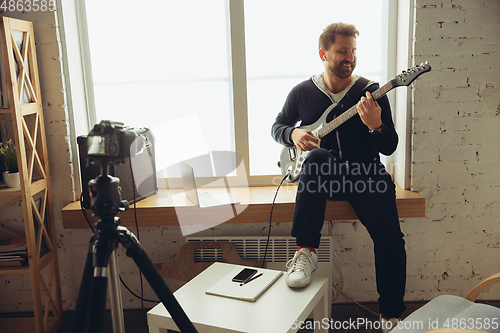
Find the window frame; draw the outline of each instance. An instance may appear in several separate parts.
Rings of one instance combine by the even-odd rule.
[[[70,124],[74,135],[71,139],[76,142],[76,136],[86,134],[96,122],[96,117],[89,44],[85,5],[85,0],[79,0],[65,1],[63,6],[62,0],[57,0],[58,8],[58,19],[63,31],[62,48],[65,60],[65,68],[69,76],[68,85],[68,91],[70,104]],[[232,99],[230,107],[233,117],[235,150],[242,158],[245,165],[246,175],[237,175],[240,179],[247,178],[239,183],[243,186],[254,186],[277,185],[281,179],[278,167],[275,175],[250,175],[250,169],[246,62],[245,39],[244,0],[227,0],[226,3],[229,19],[227,23],[229,32],[230,82],[230,95]],[[393,113],[394,121],[397,127],[404,130],[397,133],[405,138],[397,151],[386,160],[389,171],[394,170],[393,176],[398,184],[406,190],[409,186],[409,178],[411,167],[411,90],[407,89],[406,94],[388,93]],[[408,65],[411,61],[412,12],[414,0],[410,0],[409,11],[409,29],[406,34],[407,40],[397,33],[399,17],[406,6],[398,3],[406,0],[384,0],[384,12],[387,16],[386,32],[387,38],[384,46],[387,63],[386,77],[387,81],[393,78],[398,72],[397,68],[404,64]],[[168,180],[168,187],[180,186],[180,180]],[[70,50],[76,47],[74,42],[68,43],[69,39],[76,38],[79,54]],[[209,183],[208,178],[200,179],[203,183]],[[167,180],[160,180],[160,186]],[[400,108],[402,104],[404,109],[398,110],[396,106]],[[80,98],[71,98],[76,94]],[[276,163],[280,157],[276,156]]]

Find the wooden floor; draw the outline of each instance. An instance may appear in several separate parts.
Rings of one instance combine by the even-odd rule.
[[[6,318],[4,314],[0,314],[0,333],[34,333],[33,317],[26,317]],[[126,333],[148,333],[147,319],[146,316],[147,310],[125,310],[124,313]],[[63,326],[56,333],[70,333],[71,331],[73,319],[73,311],[64,312],[64,319]],[[106,316],[103,332],[113,332],[109,311]]]
[[[332,316],[331,325],[340,325],[345,323],[346,328],[348,323],[358,322],[358,318],[362,321],[373,323],[378,320],[378,317],[363,309],[358,306],[349,304],[336,304],[332,306]],[[0,314],[0,331],[3,333],[34,333],[32,318],[28,317],[22,318],[6,318],[6,314]],[[146,316],[147,310],[124,310],[126,333],[148,333],[148,329]],[[330,332],[339,333],[379,333],[382,331],[375,329],[368,329],[360,325],[356,324],[355,329],[330,329]],[[73,320],[73,312],[67,311],[64,315],[64,324],[56,333],[70,333]],[[407,304],[407,311],[403,314],[403,318],[424,304],[424,303]],[[104,327],[104,332],[113,332],[109,312]],[[304,328],[299,330],[299,333],[306,333],[313,332],[311,328],[314,322],[306,322]],[[368,304],[362,304],[374,312],[377,312],[378,305],[372,303]]]
[[[333,327],[341,325],[348,327],[349,323],[357,323],[350,325],[351,329],[340,328],[338,329],[332,328],[328,331],[331,333],[381,333],[379,329],[368,328],[361,325],[357,326],[358,320],[373,324],[378,320],[377,316],[362,308],[353,304],[334,304],[332,307],[332,318],[330,322]],[[0,333],[34,333],[34,331],[31,317],[17,318],[12,318],[7,314],[0,314]],[[124,313],[126,333],[148,333],[147,318],[146,316],[147,310],[125,310]],[[64,313],[64,324],[56,333],[70,333],[73,320],[73,311],[68,311]],[[402,316],[403,319],[411,313],[425,304],[427,302],[412,302],[406,304],[407,308]],[[104,332],[113,332],[110,316],[108,311],[105,321]],[[308,333],[313,332],[312,328],[313,322],[309,321],[305,325],[304,329],[300,329],[298,333]],[[372,312],[377,312],[378,306],[376,303],[362,304]],[[494,306],[500,307],[500,301],[493,301],[487,303]]]

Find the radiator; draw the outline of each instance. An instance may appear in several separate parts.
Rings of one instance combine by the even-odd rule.
[[[186,237],[187,242],[230,242],[235,246],[240,257],[245,260],[263,260],[266,248],[267,236],[222,236],[220,237]],[[267,268],[272,269],[286,271],[286,262],[293,258],[297,247],[295,238],[286,236],[271,236],[266,257]],[[333,240],[331,236],[322,236],[318,250],[317,248],[318,262],[318,268],[312,275],[328,277],[329,281],[329,286],[333,286]],[[195,262],[213,262],[222,261],[222,251],[219,249],[198,249],[195,253]],[[329,293],[329,305],[332,301],[332,293]]]

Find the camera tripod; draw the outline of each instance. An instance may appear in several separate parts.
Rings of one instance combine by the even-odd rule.
[[[75,316],[71,333],[81,333],[85,332],[94,333],[103,332],[104,317],[106,304],[107,288],[109,283],[110,294],[111,314],[114,333],[125,333],[122,302],[120,288],[116,250],[120,243],[126,250],[126,256],[131,257],[150,285],[157,296],[171,315],[174,321],[182,333],[198,332],[183,310],[161,275],[133,233],[126,228],[119,225],[121,220],[115,215],[128,209],[128,203],[122,200],[119,188],[119,179],[109,175],[109,166],[113,161],[101,160],[101,175],[89,182],[93,215],[99,217],[95,232],[91,238],[75,310]]]

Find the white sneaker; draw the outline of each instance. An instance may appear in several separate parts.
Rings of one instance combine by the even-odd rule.
[[[381,329],[383,333],[389,333],[390,331],[396,327],[401,320],[398,318],[391,318],[388,320],[383,317],[381,313],[379,317],[379,318],[381,325]]]
[[[299,288],[306,287],[311,281],[311,275],[317,268],[318,258],[316,253],[306,248],[302,248],[301,250],[296,252],[293,258],[287,262],[286,267],[288,268],[286,280],[288,286],[294,288]]]

